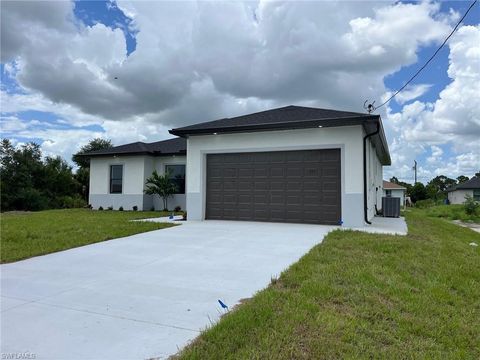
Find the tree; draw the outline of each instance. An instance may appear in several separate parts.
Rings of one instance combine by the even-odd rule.
[[[461,175],[457,177],[457,180],[458,184],[464,183],[465,182],[469,180],[469,177],[462,175]]]
[[[173,196],[177,190],[177,185],[171,181],[170,177],[170,173],[166,173],[163,175],[159,175],[155,169],[151,176],[146,179],[147,188],[145,191],[146,194],[153,195],[158,195],[162,198],[164,207],[163,210],[168,212],[168,198]]]
[[[422,200],[426,199],[427,195],[425,187],[422,183],[418,182],[416,184],[412,186],[410,193],[411,199],[414,203],[420,200]]]
[[[390,182],[397,184],[399,183],[399,181],[397,177],[393,176],[394,177],[390,178]]]
[[[436,200],[440,198],[444,198],[446,190],[450,187],[456,185],[456,180],[443,175],[441,175],[434,178],[427,183],[426,189],[427,193],[427,197]]]
[[[96,138],[89,141],[87,145],[82,146],[78,152],[72,155],[72,160],[78,167],[83,168],[89,168],[90,164],[90,160],[86,157],[82,155],[88,152],[93,151],[106,149],[114,147],[111,141],[112,140],[100,138]]]
[[[82,146],[78,152],[72,155],[72,161],[79,167],[74,176],[76,180],[79,184],[79,191],[86,200],[88,200],[89,186],[89,180],[90,158],[81,155],[88,152],[106,149],[113,147],[112,141],[108,139],[98,138],[90,140],[88,144]]]
[[[34,143],[28,143],[15,148],[8,139],[3,139],[0,144],[0,167],[1,189],[1,204],[2,210],[41,210],[49,208],[64,207],[67,202],[71,206],[83,206],[77,195],[78,185],[73,176],[72,169],[62,157],[49,157],[43,158],[39,145]]]

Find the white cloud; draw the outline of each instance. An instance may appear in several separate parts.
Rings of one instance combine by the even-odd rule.
[[[404,104],[411,101],[416,99],[422,96],[428,92],[432,85],[430,84],[417,84],[419,85],[414,85],[408,86],[401,92],[397,94],[395,98],[394,98],[396,102],[400,104]]]
[[[449,45],[450,49],[448,75],[453,80],[440,92],[438,100],[433,103],[425,103],[418,100],[403,107],[400,113],[388,113],[387,122],[392,134],[395,138],[395,150],[403,156],[395,166],[411,161],[417,156],[421,154],[430,146],[431,156],[426,158],[426,165],[429,170],[430,174],[444,174],[450,176],[467,175],[472,176],[480,167],[480,99],[478,95],[480,91],[480,26],[462,26],[450,41]],[[452,149],[453,154],[444,154],[442,148],[446,146]]]
[[[2,2],[2,62],[6,63],[9,74],[18,80],[23,94],[9,94],[2,91],[2,110],[12,116],[26,110],[50,111],[75,128],[66,131],[50,128],[34,134],[46,140],[44,148],[68,158],[82,143],[97,135],[109,137],[117,144],[133,141],[155,141],[168,137],[168,128],[290,104],[326,107],[361,111],[364,99],[375,99],[387,94],[383,78],[416,61],[419,47],[439,43],[451,29],[451,21],[459,18],[457,13],[439,13],[439,4],[424,2],[414,4],[349,2],[162,2],[119,1],[118,5],[133,21],[128,25],[137,32],[137,49],[127,57],[124,36],[120,29],[113,30],[101,24],[86,26],[73,19],[73,3],[63,2]],[[430,104],[418,100],[430,88],[428,84],[412,86],[396,98],[403,106],[402,113],[383,112],[396,174],[411,174],[411,159],[432,151],[430,164],[450,160],[468,167],[479,150],[472,139],[478,136],[478,45],[478,28],[464,27],[451,39],[449,75],[453,82],[443,90],[438,101]],[[21,125],[17,122],[19,136],[34,136],[33,124]],[[432,155],[449,143],[457,152],[453,160],[445,154]],[[80,127],[94,124],[101,126],[106,132],[92,132]],[[426,163],[421,172],[426,176],[434,170]]]

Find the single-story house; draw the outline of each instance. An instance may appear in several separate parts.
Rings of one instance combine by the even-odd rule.
[[[328,224],[343,224],[347,226],[362,226],[370,221],[381,206],[383,166],[392,164],[380,116],[369,114],[295,106],[280,108],[173,129],[168,132],[178,138],[152,143],[134,143],[84,154],[90,158],[90,190],[89,201],[93,208],[108,207],[130,209],[134,206],[145,210],[162,208],[160,198],[144,194],[146,178],[156,169],[159,173],[172,172],[172,181],[178,184],[178,193],[169,202],[169,208],[180,206],[188,211],[188,220],[213,219]]]
[[[480,172],[475,174],[471,179],[463,183],[455,185],[447,190],[447,196],[449,203],[454,204],[461,204],[465,202],[465,198],[467,195],[471,196],[475,200],[480,202]]]
[[[400,198],[400,203],[402,207],[405,207],[406,203],[406,188],[398,184],[383,180],[383,196],[386,197],[396,197]]]

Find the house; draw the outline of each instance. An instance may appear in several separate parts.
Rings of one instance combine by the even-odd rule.
[[[447,189],[447,196],[449,203],[454,204],[463,204],[465,201],[465,196],[469,195],[475,200],[480,202],[480,172],[475,174],[471,179],[467,181]]]
[[[94,208],[112,206],[130,209],[134,206],[146,210],[152,208],[161,209],[160,199],[144,194],[145,180],[155,168],[159,173],[173,171],[172,180],[177,182],[179,191],[169,202],[169,208],[179,205],[188,211],[188,220],[212,219],[283,222],[361,226],[370,221],[381,206],[383,166],[392,164],[380,116],[360,113],[295,106],[288,106],[246,115],[212,121],[170,130],[177,138],[148,144],[139,142],[84,154],[91,158],[90,203]]]
[[[400,198],[400,203],[402,207],[405,207],[406,203],[406,188],[398,184],[383,180],[383,196],[386,197],[396,197]]]

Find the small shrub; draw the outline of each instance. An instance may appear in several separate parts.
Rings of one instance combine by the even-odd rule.
[[[123,206],[120,206],[118,210],[120,211],[124,211],[124,210]]]
[[[92,209],[93,209],[93,206],[90,204],[89,204],[85,206],[87,207],[85,208]]]
[[[134,205],[136,206],[133,206],[133,211],[138,211],[138,206]]]
[[[150,209],[150,211],[155,211],[155,207],[153,205]]]
[[[109,210],[111,210],[109,211],[113,210],[113,206],[110,206],[106,209]]]
[[[187,220],[187,213],[186,210],[183,214],[183,220]]]
[[[480,204],[474,200],[472,196],[468,195],[465,196],[464,209],[466,214],[469,215],[476,215],[479,207],[480,207]]]
[[[419,200],[416,202],[415,203],[415,207],[423,209],[428,208],[435,206],[435,201],[431,199],[428,199],[424,200]]]
[[[175,212],[180,212],[181,210],[181,206],[176,206],[174,209]]]
[[[104,209],[101,205],[98,209],[99,211],[103,211]]]

